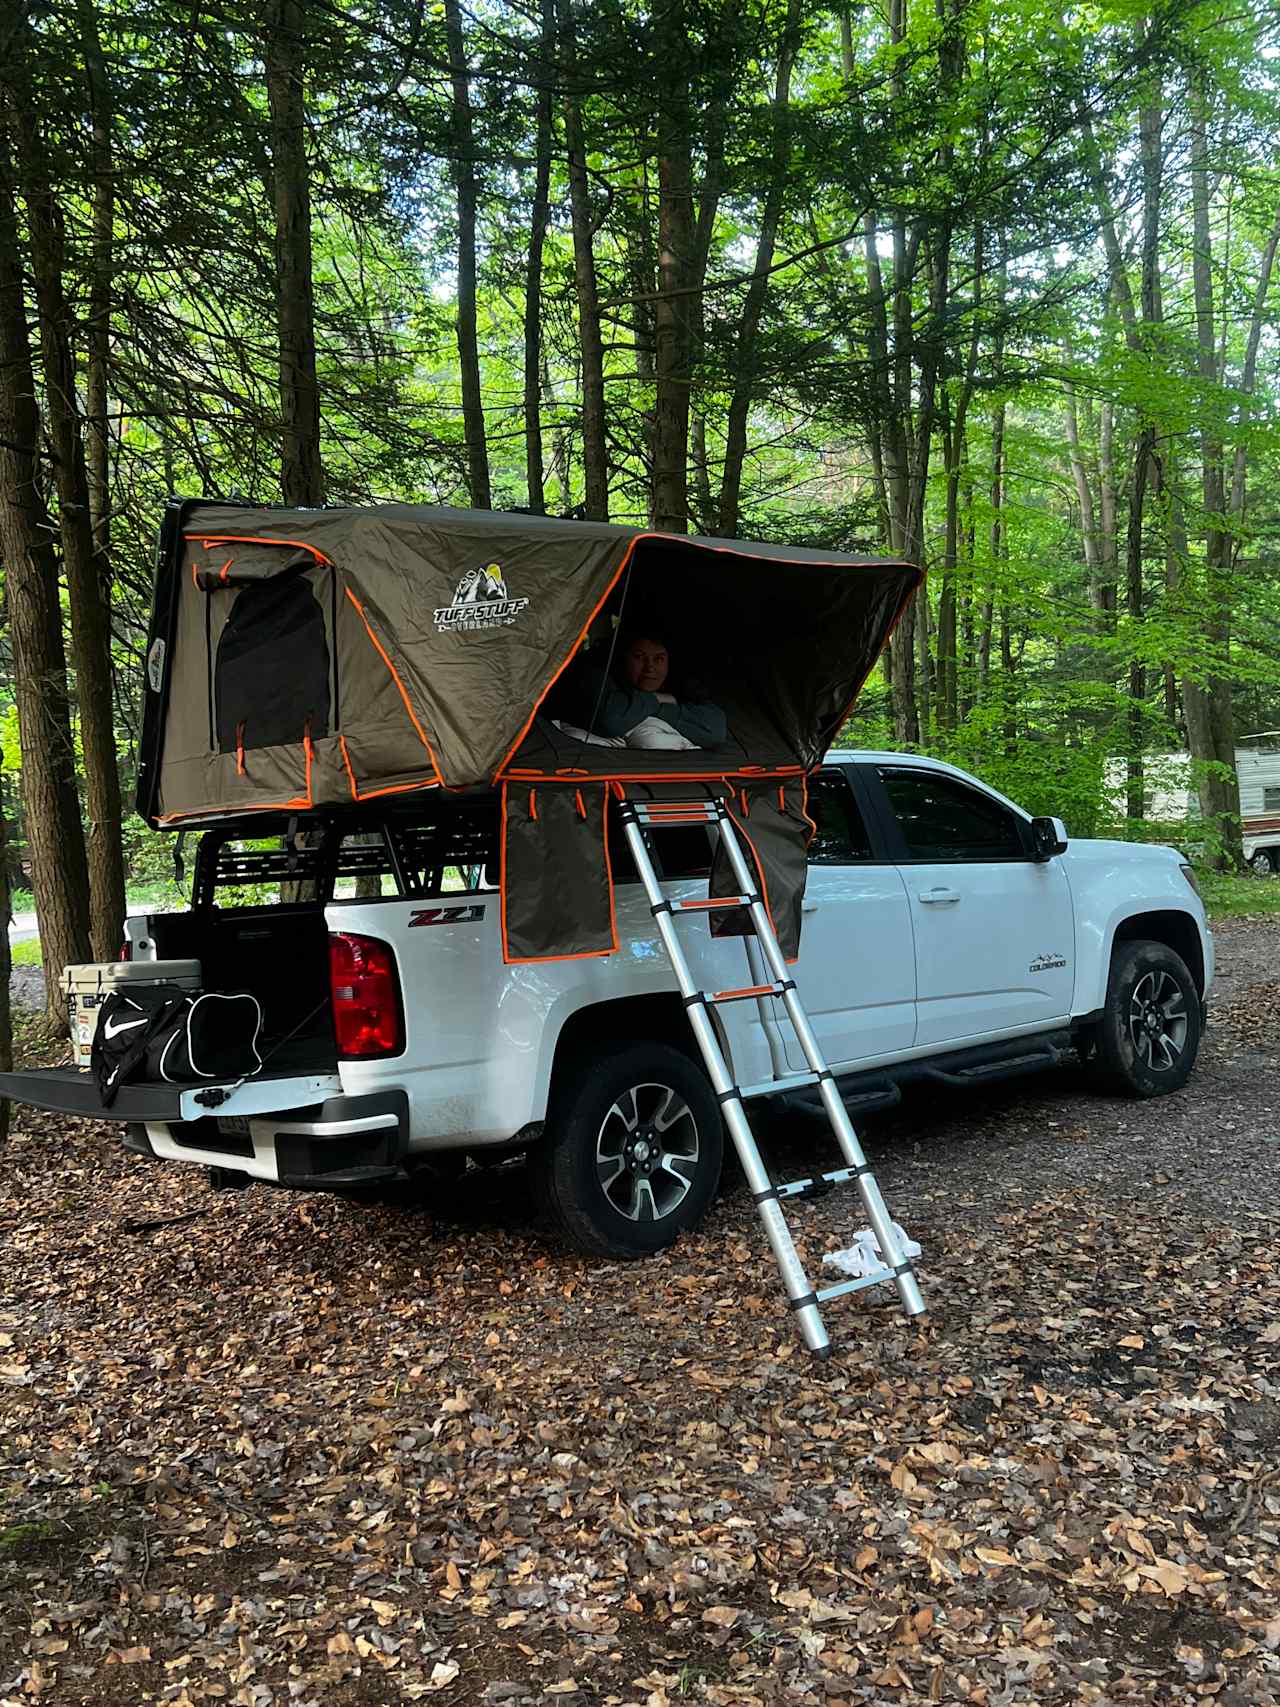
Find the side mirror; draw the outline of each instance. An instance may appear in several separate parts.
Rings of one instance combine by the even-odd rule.
[[[1067,850],[1068,840],[1065,824],[1058,817],[1033,817],[1030,826],[1032,853],[1035,862],[1044,862]]]

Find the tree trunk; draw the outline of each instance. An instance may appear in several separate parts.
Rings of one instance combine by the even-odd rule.
[[[477,270],[476,253],[477,191],[474,138],[463,27],[458,0],[443,0],[452,89],[451,164],[456,193],[458,222],[457,344],[459,353],[463,418],[470,503],[473,508],[491,508],[491,490],[480,372],[477,327]]]
[[[1097,612],[1101,609],[1100,553],[1095,506],[1084,449],[1081,444],[1075,388],[1069,383],[1064,387],[1066,437],[1068,446],[1070,466],[1080,512],[1081,531],[1091,607]]]
[[[959,616],[961,660],[957,690],[957,722],[967,718],[973,709],[977,662],[975,628],[975,607],[976,589],[973,570],[976,558],[977,531],[972,470],[968,461],[967,442],[962,449],[965,464],[962,485],[965,520],[963,530],[965,541],[963,559],[968,567],[965,583],[960,591],[960,611]]]
[[[1017,712],[1018,696],[1011,628],[1011,616],[1007,600],[1001,602],[1000,620],[1002,721],[1004,751],[1007,758],[1011,759],[1015,756],[1017,741]]]
[[[867,348],[876,403],[875,418],[869,434],[877,502],[878,531],[883,549],[888,552],[893,550],[893,530],[885,442],[891,411],[887,301],[878,248],[878,230],[873,212],[867,212],[863,222],[863,241],[868,283],[868,315]]]
[[[714,532],[716,512],[711,489],[706,436],[706,422],[703,413],[697,412],[691,416],[691,460],[694,484],[694,518],[698,531],[705,534]]]
[[[1161,504],[1165,535],[1165,590],[1171,608],[1176,603],[1188,562],[1188,545],[1182,504],[1181,479],[1176,450],[1171,444],[1166,450],[1162,464],[1160,482]],[[1170,659],[1162,664],[1166,720],[1175,728],[1179,725],[1179,694],[1176,667]]]
[[[309,165],[307,160],[304,85],[306,65],[305,15],[303,0],[272,0],[264,58],[269,113],[271,184],[275,227],[276,301],[281,424],[281,490],[285,503],[305,508],[324,504],[325,489],[320,440],[320,412],[316,362]]]
[[[887,440],[884,445],[885,478],[888,490],[894,555],[916,563],[921,542],[912,535],[913,500],[910,459],[910,413],[913,390],[912,348],[914,325],[913,290],[917,244],[909,240],[905,215],[895,215],[893,237],[892,352],[890,367],[892,389]],[[906,605],[894,635],[891,675],[895,738],[906,745],[919,745],[920,734],[915,692],[915,642],[916,596]],[[906,0],[891,0],[890,14],[893,39],[901,42],[905,33]]]
[[[1001,591],[1000,607],[1003,616],[1004,604],[1001,565],[1005,557],[1006,543],[1004,516],[1006,402],[1002,399],[995,404],[992,423],[992,469],[990,491],[991,518],[989,538],[992,590],[984,604],[983,614],[980,667],[985,699],[989,696],[990,666],[995,616],[995,588]],[[999,685],[1000,700],[1011,686],[1006,680]],[[1007,617],[1002,636],[1007,630]]]
[[[1147,480],[1155,438],[1154,428],[1148,426],[1140,433],[1135,447],[1126,548],[1126,611],[1135,632],[1143,619],[1143,526]],[[1144,711],[1146,688],[1145,668],[1135,642],[1129,665],[1128,691],[1126,815],[1131,821],[1145,818],[1145,786],[1144,763],[1145,734]]]
[[[551,475],[557,484],[557,513],[564,515],[570,508],[572,483],[571,468],[570,425],[562,415],[552,382],[548,363],[544,351],[542,362],[542,400],[551,422]]]
[[[747,444],[747,428],[756,375],[756,352],[759,328],[769,287],[769,279],[788,181],[788,165],[791,151],[790,86],[802,13],[801,0],[790,0],[779,48],[772,108],[773,135],[767,189],[751,278],[739,323],[733,366],[734,378],[727,419],[724,466],[719,509],[719,532],[726,538],[736,537],[739,524],[742,473]]]
[[[1231,694],[1227,670],[1231,648],[1231,589],[1232,539],[1227,522],[1224,447],[1210,420],[1200,430],[1200,487],[1205,517],[1205,611],[1202,625],[1208,652],[1208,672],[1183,679],[1183,706],[1186,713],[1186,737],[1205,827],[1217,841],[1217,861],[1225,869],[1244,863]],[[1207,96],[1198,88],[1191,98],[1191,278],[1196,310],[1196,367],[1208,392],[1224,382],[1215,345]]]
[[[7,823],[3,808],[3,797],[0,795],[0,1072],[10,1072],[13,1067],[13,1047],[10,987],[12,972],[12,954],[8,928],[12,916],[7,843]],[[0,1098],[0,1148],[7,1142],[10,1125],[10,1102]]]
[[[46,979],[48,1020],[57,1032],[66,1034],[66,1013],[58,985],[64,965],[90,958],[87,863],[77,796],[52,529],[38,482],[39,427],[26,318],[11,163],[6,140],[0,132],[0,555],[6,567],[6,597],[22,760],[21,783],[33,885]]]
[[[959,554],[959,497],[963,427],[958,428],[952,419],[948,401],[944,396],[942,430],[945,481],[945,509],[942,577],[938,609],[936,653],[936,702],[938,727],[944,731],[954,729],[957,721],[957,573]]]
[[[316,508],[326,501],[320,434],[320,409],[316,356],[310,173],[306,150],[306,0],[271,0],[264,57],[270,131],[270,187],[273,204],[276,270],[275,281],[280,408],[282,425],[281,488],[285,504]],[[280,901],[289,903],[316,899],[319,887],[312,881],[289,881],[280,886]]]
[[[569,186],[582,373],[581,383],[585,517],[591,520],[607,520],[609,511],[609,481],[604,390],[604,352],[594,251],[586,151],[578,87],[576,37],[570,0],[559,0],[561,48],[567,86],[564,102],[564,126]]]
[[[1114,405],[1107,399],[1101,406],[1099,424],[1099,572],[1098,609],[1105,626],[1110,630],[1115,628],[1117,598],[1118,548],[1117,492],[1114,458]]]
[[[655,306],[655,400],[653,446],[652,517],[657,531],[688,532],[687,464],[692,372],[691,298],[688,293],[695,229],[691,168],[691,112],[687,65],[690,55],[684,0],[675,0],[659,30],[658,41],[670,76],[656,114],[658,198],[658,296]]]
[[[1146,673],[1139,636],[1144,619],[1143,575],[1145,503],[1149,478],[1159,484],[1160,472],[1156,462],[1157,426],[1146,410],[1135,443],[1126,546],[1126,607],[1131,635],[1127,729],[1127,764],[1126,815],[1132,821],[1145,818],[1145,719]],[[1139,112],[1139,141],[1142,173],[1140,319],[1135,347],[1145,351],[1151,348],[1154,330],[1162,322],[1162,299],[1159,263],[1159,240],[1163,163],[1163,123],[1162,90],[1157,86]],[[1112,291],[1123,304],[1129,289],[1126,274],[1122,286],[1113,274]]]
[[[109,413],[112,296],[114,255],[114,212],[113,105],[93,0],[77,0],[92,123],[92,217],[93,247],[90,265],[85,417],[87,466],[94,550],[103,555],[102,578],[107,582],[105,556],[109,548],[111,499],[111,431]]]
[[[78,402],[76,365],[72,341],[73,315],[64,290],[63,212],[55,196],[43,134],[40,129],[30,41],[20,39],[10,57],[12,131],[24,201],[43,370],[47,423],[58,502],[58,520],[67,584],[89,828],[87,847],[92,951],[99,960],[114,959],[119,954],[126,903],[122,845],[122,809],[115,739],[109,589],[105,554],[94,550],[89,487]]]
[[[920,741],[927,745],[931,737],[931,699],[933,691],[930,649],[930,609],[926,587],[922,587],[914,602],[915,614],[917,710]]]
[[[904,213],[897,214],[894,224],[893,364],[893,459],[897,464],[895,509],[900,533],[899,552],[904,561],[925,564],[925,514],[939,372],[947,339],[946,324],[950,287],[951,224],[946,215],[917,219],[909,229]],[[899,738],[914,744],[920,741],[920,707],[915,678],[915,627],[928,620],[919,594],[906,607],[895,640],[893,659],[894,712]],[[934,10],[940,27],[936,52],[941,87],[958,88],[963,75],[964,40],[957,26],[959,8],[938,0]],[[916,273],[921,252],[925,258],[929,314],[924,339],[916,334]],[[908,33],[908,0],[890,0],[890,36],[895,44],[905,41]],[[945,177],[951,167],[954,147],[946,130],[939,147],[939,171]],[[891,85],[900,99],[903,59],[896,60]]]
[[[960,541],[960,484],[965,464],[967,416],[976,381],[983,282],[984,232],[980,223],[975,226],[974,243],[973,321],[963,383],[952,415],[949,391],[943,390],[941,407],[945,486],[944,553],[938,620],[937,657],[937,708],[940,729],[955,729],[958,719],[957,585]]]
[[[551,91],[556,25],[554,0],[542,0],[542,8],[535,129],[535,180],[531,216],[531,229],[525,284],[523,398],[525,422],[527,505],[534,513],[545,514],[545,502],[541,413],[541,372],[542,262],[550,214],[551,134]]]
[[[982,603],[977,651],[978,695],[979,702],[985,702],[989,696],[990,664],[993,637],[994,601],[989,590]]]

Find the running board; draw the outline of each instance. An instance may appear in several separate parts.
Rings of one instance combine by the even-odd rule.
[[[841,1074],[836,1077],[836,1087],[850,1112],[871,1113],[894,1107],[901,1102],[904,1088],[917,1083],[943,1084],[953,1088],[981,1086],[1066,1064],[1074,1058],[1075,1048],[1071,1033],[1063,1029],[1030,1039],[1016,1039],[960,1051],[952,1051],[943,1056],[904,1061],[864,1074]],[[821,1103],[814,1097],[802,1094],[795,1101],[807,1112],[822,1113]]]
[[[932,1066],[922,1070],[922,1076],[951,1087],[962,1087],[994,1082],[1020,1076],[1059,1065],[1063,1059],[1062,1053],[1051,1047],[950,1071],[940,1066]]]

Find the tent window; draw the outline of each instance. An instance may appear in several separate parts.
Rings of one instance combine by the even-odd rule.
[[[314,739],[330,733],[330,658],[323,611],[305,577],[296,575],[245,586],[237,595],[218,644],[214,680],[217,746],[222,753],[302,742],[305,731]]]

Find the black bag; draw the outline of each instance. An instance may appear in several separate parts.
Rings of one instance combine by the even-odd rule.
[[[112,993],[102,1005],[92,1047],[90,1064],[103,1106],[110,1108],[121,1085],[135,1079],[187,1085],[209,1079],[247,1078],[263,1065],[257,1047],[261,1026],[261,1008],[256,998],[248,994],[191,994],[169,984]]]

